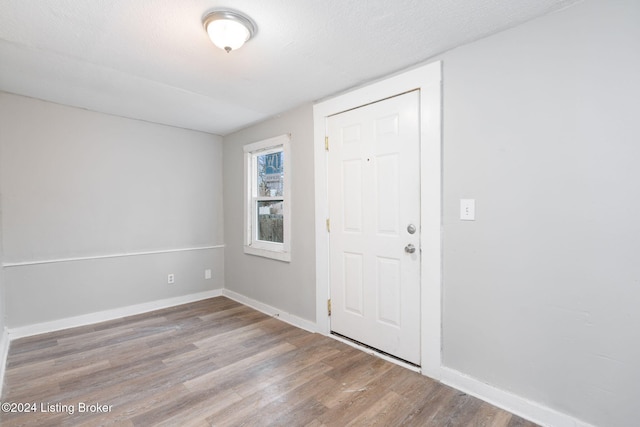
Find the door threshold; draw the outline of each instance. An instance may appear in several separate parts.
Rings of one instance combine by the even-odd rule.
[[[345,336],[333,331],[331,331],[329,335],[330,337],[346,344],[352,347],[390,362],[415,372],[421,373],[421,366],[404,360],[365,344]]]

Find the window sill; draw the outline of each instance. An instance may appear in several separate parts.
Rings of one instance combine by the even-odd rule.
[[[244,253],[247,254],[273,259],[286,262],[291,262],[291,256],[290,252],[272,251],[273,250],[260,249],[249,246],[244,246]]]

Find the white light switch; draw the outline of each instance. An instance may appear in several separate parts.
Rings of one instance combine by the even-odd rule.
[[[475,220],[475,199],[460,199],[460,219],[463,220],[471,221]]]

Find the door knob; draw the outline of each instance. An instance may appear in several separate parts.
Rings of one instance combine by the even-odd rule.
[[[416,226],[413,224],[409,224],[407,227],[407,232],[410,234],[414,234],[416,231]]]
[[[405,252],[410,253],[414,253],[416,249],[414,245],[413,244],[409,244],[404,248]]]

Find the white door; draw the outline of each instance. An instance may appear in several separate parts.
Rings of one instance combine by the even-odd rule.
[[[330,222],[330,294],[332,309],[330,321],[332,331],[414,364],[420,365],[420,164],[419,141],[419,92],[417,90],[329,117],[327,123],[329,143],[328,177]]]

